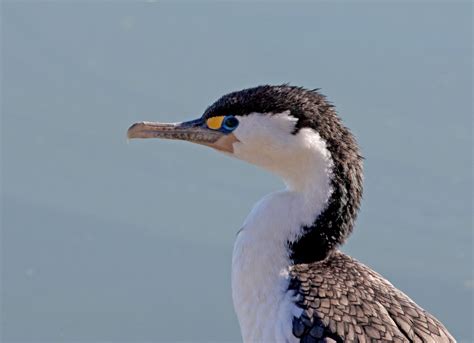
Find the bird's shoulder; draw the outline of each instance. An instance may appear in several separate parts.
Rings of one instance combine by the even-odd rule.
[[[295,293],[296,305],[302,309],[301,316],[292,318],[293,335],[304,342],[456,342],[441,323],[380,275],[363,264],[340,252],[336,251],[324,260],[308,264],[300,264],[292,266],[290,270],[290,290]]]

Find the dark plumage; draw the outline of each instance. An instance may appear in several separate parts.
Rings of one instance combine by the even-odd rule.
[[[344,242],[351,232],[356,218],[362,196],[362,158],[359,152],[355,139],[348,129],[343,125],[336,113],[334,108],[318,90],[307,90],[300,87],[283,85],[281,86],[261,86],[227,94],[218,100],[205,111],[203,118],[230,114],[239,115],[247,115],[251,113],[277,113],[289,110],[292,116],[298,118],[295,134],[302,128],[310,127],[317,131],[325,142],[334,162],[332,182],[333,193],[324,212],[320,215],[312,226],[303,228],[304,234],[297,242],[288,242],[292,260],[296,263],[308,263],[324,259],[340,245]]]
[[[271,86],[266,85],[226,94],[208,108],[200,119],[181,124],[139,123],[129,128],[129,137],[142,138],[158,137],[186,140],[216,148],[258,165],[261,158],[268,158],[273,164],[271,170],[291,166],[290,171],[297,170],[294,174],[304,180],[312,180],[313,174],[318,183],[315,188],[304,183],[302,187],[288,190],[294,195],[305,196],[298,204],[288,201],[292,221],[285,222],[285,207],[257,207],[269,221],[259,221],[252,217],[251,224],[238,235],[235,269],[235,284],[234,303],[240,320],[244,319],[245,341],[254,341],[261,337],[273,337],[296,338],[303,342],[456,342],[444,326],[381,276],[364,265],[337,250],[352,232],[362,196],[363,180],[362,160],[355,138],[339,119],[334,108],[318,91],[285,85]],[[274,139],[290,138],[275,148],[273,140],[242,140],[241,145],[250,144],[240,157],[232,144],[246,135],[238,136],[239,120],[246,121],[240,116],[257,115],[246,119],[265,118],[271,124],[270,115],[277,114],[295,117],[297,122],[283,133],[275,129]],[[295,296],[295,304],[303,313],[292,320],[292,334],[285,331],[288,323],[280,324],[293,315],[293,298],[286,296],[288,292]],[[307,128],[312,139],[301,143],[294,135]],[[273,253],[259,264],[260,247],[267,247]],[[231,127],[223,131],[211,122],[225,123],[228,118]],[[250,147],[269,156],[255,154],[258,158],[248,158]],[[253,133],[257,135],[268,128],[264,121]],[[315,189],[323,194],[322,199],[308,197]],[[293,164],[292,154],[305,153]],[[295,212],[295,206],[302,206],[305,211]],[[288,147],[282,160],[278,153]],[[315,218],[311,225],[301,227],[301,222],[310,223]],[[289,285],[285,292],[287,285],[286,272],[289,272]],[[282,118],[288,122],[294,123],[293,118]],[[319,158],[311,162],[313,152]],[[299,221],[303,215],[311,220]],[[309,172],[300,174],[308,165]],[[286,310],[281,320],[280,309]],[[272,323],[278,330],[273,333]],[[314,204],[314,217],[310,216]],[[279,239],[272,240],[278,232]],[[296,141],[299,145],[289,145]],[[261,147],[273,147],[266,150]]]
[[[229,114],[246,115],[253,113],[278,113],[288,110],[298,120],[294,134],[304,127],[314,128],[324,140],[334,163],[331,180],[333,191],[326,208],[311,226],[303,228],[303,235],[296,241],[288,242],[290,257],[294,264],[290,270],[291,281],[289,288],[297,297],[297,306],[303,309],[302,316],[293,319],[293,334],[304,342],[455,342],[444,326],[381,276],[366,266],[338,251],[337,247],[343,243],[352,231],[362,196],[363,181],[362,160],[355,138],[337,116],[333,106],[318,91],[284,85],[280,86],[262,86],[231,93],[222,97],[206,110],[204,118]]]
[[[435,318],[417,305],[407,296],[396,288],[381,276],[363,264],[340,252],[335,252],[323,261],[307,264],[300,264],[292,266],[290,289],[294,290],[298,298],[297,305],[304,310],[301,316],[293,319],[293,332],[295,336],[300,338],[302,342],[324,342],[332,340],[338,342],[455,342],[444,326]]]

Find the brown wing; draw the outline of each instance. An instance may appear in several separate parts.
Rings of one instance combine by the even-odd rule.
[[[297,299],[297,305],[304,310],[301,316],[293,319],[293,334],[303,342],[455,342],[455,340],[438,320],[421,308],[402,292],[397,289],[381,276],[366,266],[340,252],[335,252],[326,260],[310,264],[300,264],[292,267],[290,289],[294,290]]]

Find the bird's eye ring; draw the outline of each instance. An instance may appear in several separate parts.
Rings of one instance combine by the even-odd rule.
[[[222,126],[225,130],[232,131],[238,126],[239,122],[237,118],[234,117],[236,116],[230,115],[229,115],[225,117],[223,121]]]

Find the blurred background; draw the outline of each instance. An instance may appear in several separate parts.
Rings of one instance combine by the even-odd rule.
[[[227,92],[261,84],[290,84],[322,89],[359,140],[365,159],[365,190],[363,206],[353,236],[342,249],[378,271],[443,322],[460,342],[473,342],[472,321],[473,292],[472,161],[472,3],[382,2],[253,3],[130,1],[9,1],[1,3],[2,128],[1,342],[199,342],[237,342],[241,339],[231,300],[230,265],[234,236],[254,203],[265,194],[284,186],[277,178],[254,167],[191,144],[163,141],[133,141],[127,145],[126,130],[131,123],[143,120],[178,121],[199,117],[208,105]]]

